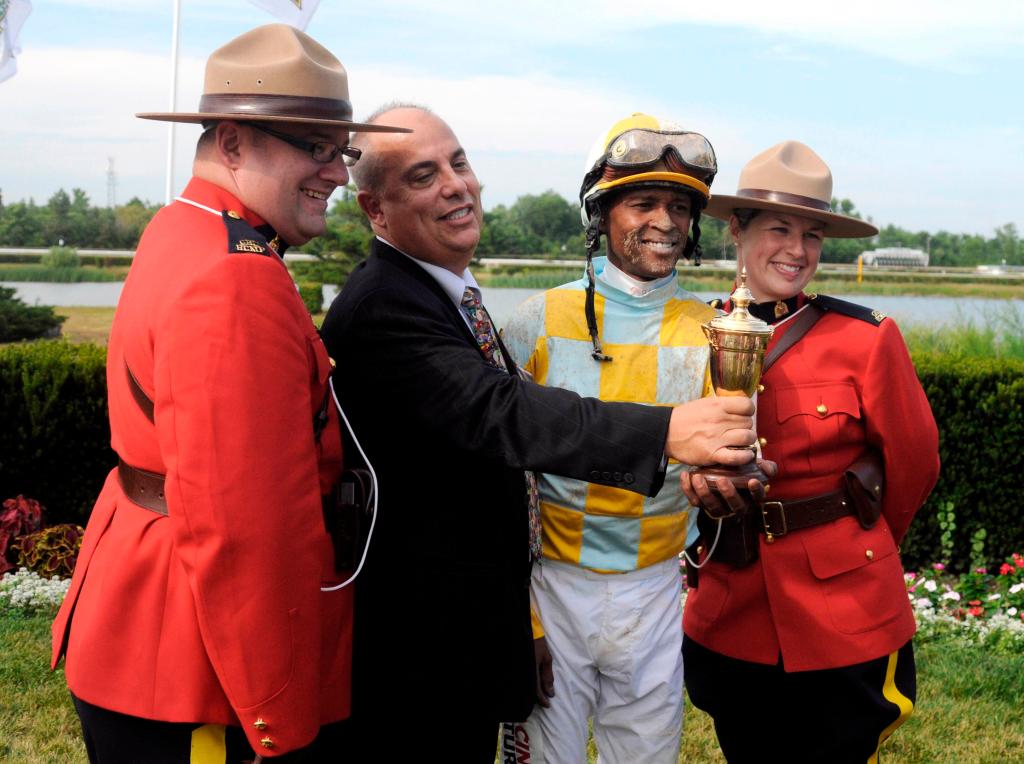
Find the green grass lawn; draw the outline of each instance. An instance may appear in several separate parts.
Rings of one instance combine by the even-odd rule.
[[[70,341],[75,343],[90,342],[103,345],[107,344],[115,310],[111,307],[57,307],[55,311],[57,315],[65,316],[66,320],[62,327],[62,335]]]
[[[992,654],[946,642],[931,642],[918,645],[919,693],[917,711],[883,748],[886,761],[908,764],[1001,764],[1024,760],[1024,656]],[[49,672],[49,616],[0,616],[0,761],[30,764],[73,764],[86,761],[77,720],[64,684],[63,671]],[[717,747],[710,718],[688,705],[679,762],[687,764],[724,761]]]

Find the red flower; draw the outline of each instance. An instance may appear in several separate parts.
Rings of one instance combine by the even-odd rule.
[[[1019,568],[1024,568],[1024,555],[1013,553],[1012,557],[1016,566]]]
[[[978,617],[982,615],[984,611],[982,607],[972,607],[968,609],[968,613],[973,616]]]
[[[1000,575],[1009,575],[1015,572],[1016,568],[1008,563],[1003,563],[1000,568]]]

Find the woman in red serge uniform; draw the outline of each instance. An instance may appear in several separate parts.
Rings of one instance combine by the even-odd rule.
[[[778,463],[767,503],[746,513],[757,553],[741,560],[727,553],[737,523],[723,525],[723,536],[685,604],[685,681],[693,703],[713,716],[721,748],[730,762],[777,760],[833,763],[877,761],[879,745],[912,713],[916,687],[911,639],[916,626],[903,581],[898,544],[934,485],[939,471],[936,424],[897,326],[880,313],[845,301],[803,292],[816,270],[825,236],[860,237],[878,233],[873,225],[831,212],[832,180],[828,166],[806,145],[788,140],[761,153],[743,168],[736,196],[713,196],[706,213],[726,221],[756,302],[750,311],[776,328],[767,351],[792,343],[764,373],[758,395],[757,427],[764,458]],[[703,478],[693,477],[693,489],[704,491]],[[706,538],[700,551],[704,559],[711,540]]]

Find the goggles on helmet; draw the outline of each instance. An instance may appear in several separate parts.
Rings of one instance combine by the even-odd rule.
[[[607,164],[615,168],[621,169],[652,164],[662,159],[668,151],[672,151],[683,165],[694,172],[695,176],[709,186],[718,170],[714,151],[708,140],[702,134],[691,132],[665,132],[646,129],[631,129],[616,137],[609,146],[606,158]]]

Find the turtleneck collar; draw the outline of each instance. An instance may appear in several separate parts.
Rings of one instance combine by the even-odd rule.
[[[618,302],[634,304],[657,304],[667,302],[677,291],[677,278],[674,272],[663,278],[649,281],[643,281],[631,276],[610,262],[606,256],[592,258],[596,280],[596,290],[606,298]]]

